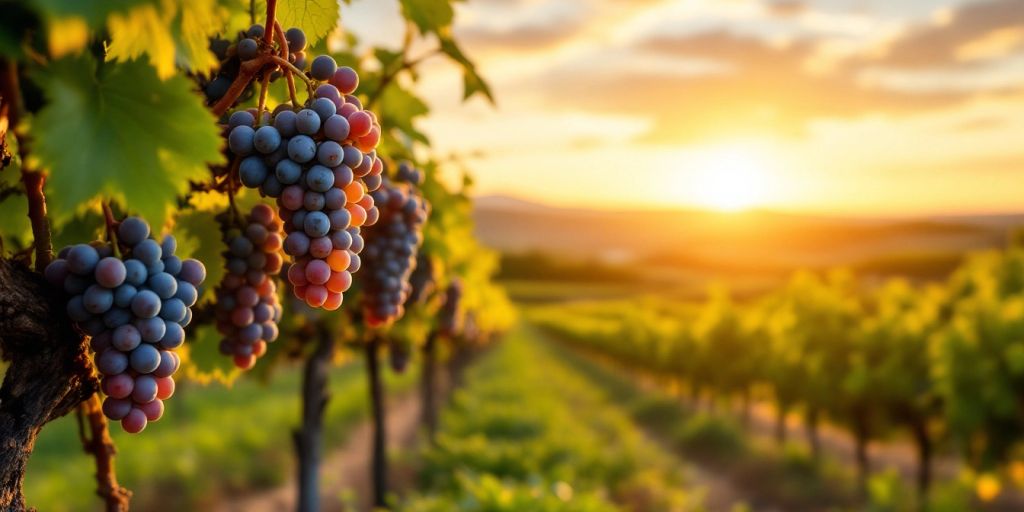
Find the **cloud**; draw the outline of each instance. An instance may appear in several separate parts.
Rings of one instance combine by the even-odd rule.
[[[779,17],[790,17],[802,14],[808,10],[808,4],[801,0],[771,0],[766,3],[766,9],[771,15]]]
[[[892,67],[921,69],[957,65],[967,62],[997,58],[1019,49],[1024,49],[1024,33],[1020,30],[1024,21],[1024,6],[1020,0],[992,0],[985,2],[967,4],[938,18],[932,23],[912,28],[888,44],[879,57],[872,60],[875,64]]]
[[[538,23],[522,24],[507,28],[492,28],[480,26],[457,27],[456,32],[457,37],[470,48],[491,50],[498,49],[514,51],[540,50],[554,46],[573,39],[586,28],[585,20],[579,17],[573,18],[564,17],[557,19],[548,19]]]
[[[801,135],[811,120],[823,118],[849,118],[875,113],[899,114],[952,105],[971,96],[970,92],[958,91],[909,92],[874,87],[857,80],[857,68],[839,66],[822,73],[809,72],[805,63],[815,54],[817,39],[802,39],[787,45],[775,45],[751,35],[741,35],[720,29],[691,35],[654,37],[639,43],[633,51],[678,59],[709,59],[726,64],[726,72],[686,75],[666,70],[625,69],[612,64],[601,66],[592,63],[553,70],[544,84],[550,108],[579,109],[647,117],[652,121],[650,132],[641,137],[647,143],[679,143],[704,138],[773,134]]]

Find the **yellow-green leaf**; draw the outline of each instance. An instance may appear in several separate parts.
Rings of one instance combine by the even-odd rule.
[[[127,211],[140,213],[156,227],[162,226],[176,203],[176,198],[187,191],[189,180],[200,180],[207,177],[207,165],[222,162],[221,138],[213,116],[206,110],[187,79],[179,76],[161,82],[150,65],[137,61],[105,64],[102,75],[97,77],[95,61],[86,55],[58,60],[33,75],[44,91],[47,103],[31,126],[36,156],[51,176],[47,183],[51,211],[58,221],[69,216],[95,198],[113,199],[123,204]]]

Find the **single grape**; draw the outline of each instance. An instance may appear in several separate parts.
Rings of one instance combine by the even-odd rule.
[[[372,126],[372,118],[364,111],[358,111],[347,117],[350,125],[350,134],[354,137],[361,137],[370,133]]]
[[[239,177],[244,186],[251,187],[258,187],[265,181],[268,171],[263,159],[255,156],[249,156],[242,160],[239,167]]]
[[[122,221],[118,227],[118,240],[122,243],[128,246],[134,246],[146,239],[150,236],[150,227],[145,221],[137,217],[128,217]]]
[[[363,153],[353,146],[345,145],[343,148],[343,163],[353,170],[362,164],[364,157]]]
[[[128,415],[132,408],[132,404],[131,400],[111,398],[112,397],[108,397],[103,400],[102,409],[104,415],[113,420],[120,420]]]
[[[236,126],[246,126],[251,128],[255,127],[255,117],[249,112],[244,110],[240,110],[232,113],[229,118],[228,123],[229,128],[233,130]]]
[[[296,115],[296,128],[299,133],[307,135],[313,135],[317,133],[321,126],[321,117],[317,112],[311,109],[301,109]]]
[[[264,26],[257,24],[253,24],[246,32],[246,36],[250,38],[258,39],[263,37],[265,33]]]
[[[98,370],[105,375],[116,375],[124,372],[127,370],[129,363],[128,357],[121,351],[112,348],[103,351],[96,358],[96,365]]]
[[[354,93],[358,86],[359,82],[359,77],[355,70],[347,66],[342,66],[337,68],[333,75],[330,79],[329,83],[335,86],[342,95],[350,95]]]
[[[135,246],[132,251],[132,255],[139,261],[145,265],[147,273],[154,266],[158,264],[163,264],[160,260],[162,256],[162,251],[159,244],[154,240],[150,239],[146,239]]]
[[[147,419],[145,414],[141,409],[133,407],[121,420],[122,429],[126,432],[134,434],[143,431],[147,424]]]
[[[328,80],[333,77],[337,69],[337,63],[330,55],[319,55],[313,61],[310,70],[312,77],[318,80]]]
[[[198,286],[206,279],[206,270],[204,265],[200,261],[193,259],[187,259],[182,262],[182,268],[178,277],[182,280],[194,286]]]
[[[324,135],[330,139],[337,142],[343,142],[349,137],[350,131],[350,126],[348,120],[343,116],[335,114],[327,118],[323,125]]]
[[[299,163],[304,163],[308,162],[314,158],[316,153],[316,145],[312,138],[305,135],[299,135],[290,139],[288,145],[288,154],[291,159]],[[313,113],[314,117],[317,114]]]
[[[165,272],[162,272],[151,275],[147,282],[150,289],[162,299],[168,299],[174,296],[177,291],[177,280],[171,275]]]
[[[307,41],[305,34],[300,28],[289,28],[285,33],[285,37],[288,44],[288,48],[289,52],[294,53],[303,51],[306,47]]]
[[[279,182],[285,185],[290,185],[296,183],[302,175],[302,169],[301,165],[290,159],[280,160],[275,169],[275,176]]]
[[[275,115],[273,125],[278,131],[281,136],[286,137],[291,137],[297,134],[297,129],[296,124],[297,116],[294,111],[289,110],[285,110]]]
[[[333,140],[328,140],[320,144],[317,153],[317,160],[323,165],[329,167],[335,167],[342,164],[344,153],[342,146]]]
[[[100,259],[99,253],[92,247],[86,244],[80,244],[73,247],[69,252],[66,259],[69,271],[81,276],[86,276],[92,274]]]
[[[246,156],[250,154],[254,151],[254,143],[255,131],[251,126],[241,125],[232,129],[228,138],[228,146],[233,153],[240,156]]]
[[[337,108],[335,102],[329,98],[316,98],[311,105],[311,109],[318,114],[321,122],[322,123],[332,116],[336,114]]]
[[[160,354],[154,346],[149,344],[142,344],[132,351],[129,358],[131,367],[133,370],[143,374],[147,374],[152,372],[160,365]]]
[[[310,237],[319,237],[324,236],[330,231],[330,221],[325,213],[318,211],[313,211],[306,216],[303,223],[303,228],[306,234]]]
[[[243,61],[251,60],[257,56],[259,52],[259,46],[256,40],[249,38],[244,38],[237,45],[237,53],[240,59]]]
[[[84,309],[90,313],[95,314],[102,314],[109,310],[113,305],[113,291],[100,285],[91,285],[82,296],[82,301]]]
[[[306,178],[306,184],[308,188],[314,191],[323,193],[331,189],[334,184],[334,173],[329,169],[321,165],[315,165],[307,171]],[[321,149],[325,146],[321,144]]]
[[[272,153],[278,148],[281,143],[282,138],[280,132],[275,128],[271,126],[261,126],[255,133],[253,142],[255,149],[261,153],[266,154]]]

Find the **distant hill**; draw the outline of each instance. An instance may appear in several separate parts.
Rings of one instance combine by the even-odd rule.
[[[759,211],[724,213],[699,210],[634,210],[612,211],[563,208],[538,204],[507,196],[485,196],[476,200],[474,213],[478,237],[487,245],[506,253],[540,252],[570,259],[610,262],[642,262],[695,269],[744,270],[762,270],[866,264],[877,267],[892,257],[905,266],[929,259],[928,254],[948,262],[970,250],[1004,247],[1011,231],[1024,225],[1024,214],[903,218],[846,218]]]

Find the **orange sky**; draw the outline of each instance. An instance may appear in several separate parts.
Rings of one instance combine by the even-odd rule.
[[[653,206],[700,206],[731,210],[749,207],[864,215],[1024,211],[1024,4],[1019,0],[817,0],[473,0],[459,6],[456,33],[493,85],[499,104],[496,109],[478,100],[461,105],[461,77],[443,60],[426,69],[419,86],[435,110],[426,125],[440,152],[470,155],[480,194],[508,194],[555,204],[594,207]],[[370,42],[396,43],[401,34],[396,3],[364,0],[342,9],[342,23]]]

